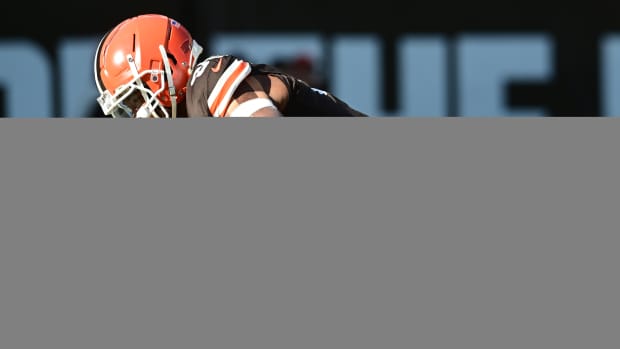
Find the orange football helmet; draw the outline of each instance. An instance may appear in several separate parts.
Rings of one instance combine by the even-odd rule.
[[[192,37],[188,30],[177,21],[164,15],[154,14],[144,14],[124,20],[103,36],[96,50],[94,62],[95,81],[100,95],[97,100],[104,114],[114,117],[176,117],[178,103],[184,102],[187,82],[190,78],[198,57],[202,52],[202,48]]]

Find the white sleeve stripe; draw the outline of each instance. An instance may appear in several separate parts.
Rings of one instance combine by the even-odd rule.
[[[213,90],[208,98],[208,105],[214,117],[218,117],[222,116],[227,107],[234,92],[238,86],[251,72],[251,67],[249,63],[239,60],[235,60],[223,73],[221,77],[218,80]]]
[[[230,117],[248,117],[257,111],[264,108],[269,107],[277,109],[271,100],[266,98],[255,98],[244,102],[238,105],[232,112]]]
[[[222,89],[226,82],[230,77],[232,73],[239,65],[241,61],[235,60],[222,74],[220,78],[219,78],[208,99],[208,103],[209,105],[213,104],[218,95],[220,94]]]

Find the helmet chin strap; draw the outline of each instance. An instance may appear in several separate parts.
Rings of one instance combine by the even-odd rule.
[[[178,102],[171,69],[166,52],[162,44],[159,48],[163,61],[165,77],[161,87],[164,88],[166,82],[168,82],[168,89],[171,100],[171,118],[176,118],[177,114],[177,108]],[[145,101],[145,105],[139,108],[136,114],[137,118],[157,117],[155,110],[158,107],[155,105],[151,105],[150,99],[143,90],[140,90]],[[133,74],[137,77],[139,74],[133,58],[130,54],[127,57],[128,63]],[[137,82],[138,83],[143,86],[142,82],[139,78]],[[160,108],[164,107],[155,100],[158,104]],[[161,111],[167,114],[165,110]]]
[[[139,78],[140,74],[136,66],[135,61],[132,55],[128,54],[126,58],[129,66],[132,73],[136,79],[136,83],[141,87],[140,92],[145,103],[137,110],[135,117],[138,118],[143,118],[156,117],[155,109],[156,107],[151,105],[151,99],[155,100],[155,96],[152,97],[148,96],[144,89],[146,88],[143,83],[141,79]]]
[[[177,98],[176,96],[172,96],[171,105],[171,116],[172,118],[176,118],[177,112]]]
[[[198,58],[203,51],[203,49],[201,45],[196,42],[196,40],[193,40],[192,45],[188,72],[190,76],[193,72],[193,70],[197,62]]]
[[[169,94],[171,98],[171,105],[172,109],[171,116],[172,118],[176,118],[177,110],[177,97],[171,70],[168,58],[165,49],[163,45],[159,45],[159,49],[162,56],[163,61],[165,70],[166,78],[168,84]]]

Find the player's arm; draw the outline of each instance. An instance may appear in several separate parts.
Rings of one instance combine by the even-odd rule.
[[[288,95],[280,89],[285,88],[277,85],[282,83],[276,79],[272,79],[267,75],[250,75],[244,79],[235,91],[226,112],[226,117],[275,117],[282,116],[280,110]]]

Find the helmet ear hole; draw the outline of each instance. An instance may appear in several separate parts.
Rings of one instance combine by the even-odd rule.
[[[166,52],[167,56],[174,64],[175,65],[177,64],[177,60],[174,55],[168,52]]]

